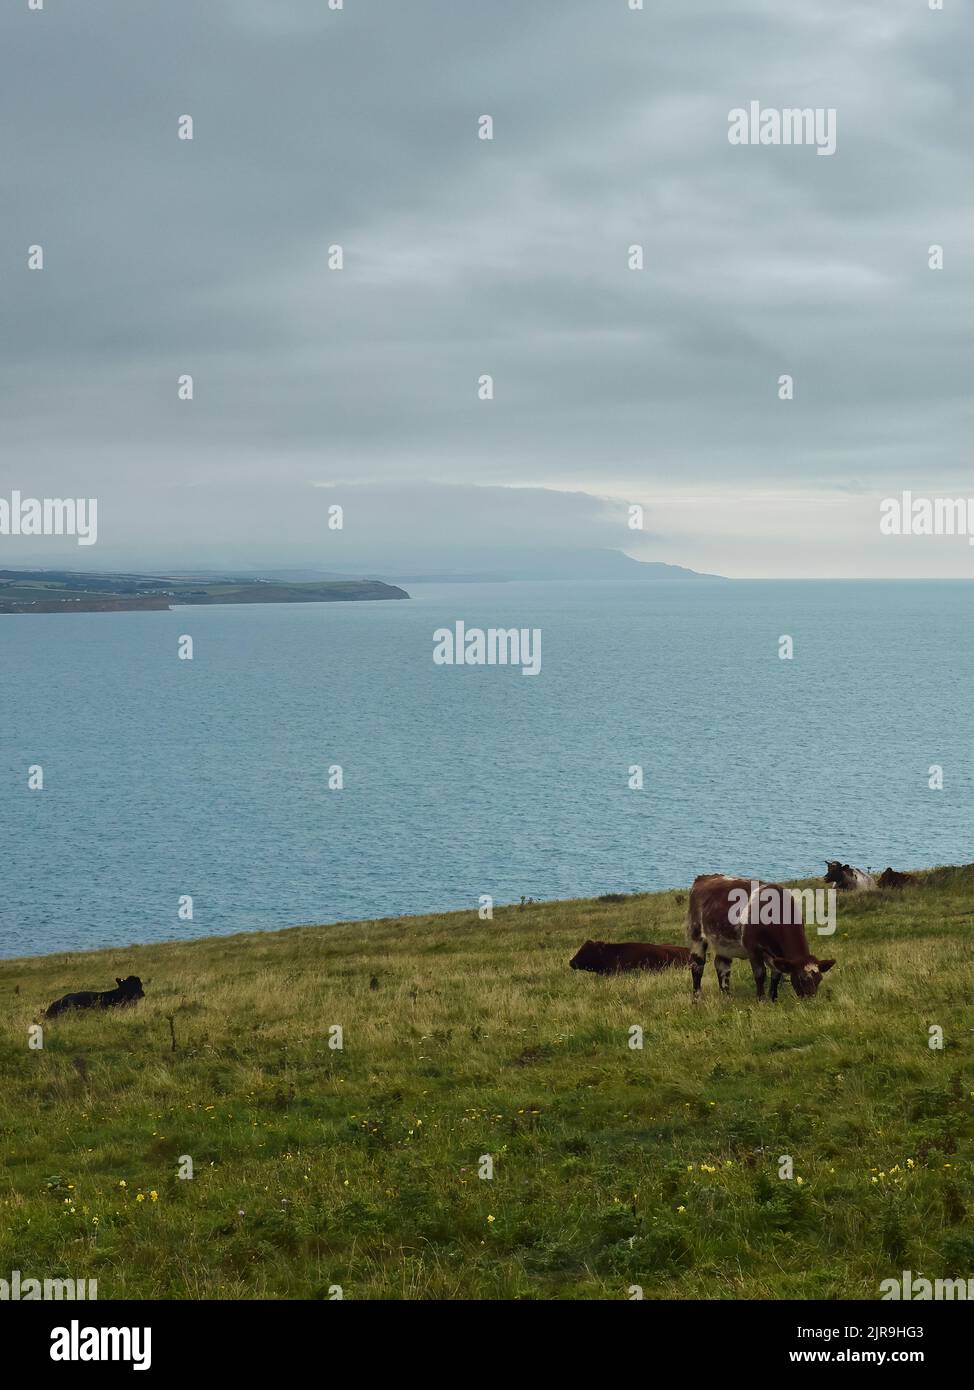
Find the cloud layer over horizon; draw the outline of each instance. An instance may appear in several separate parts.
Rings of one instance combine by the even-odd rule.
[[[405,496],[416,561],[449,530],[484,530],[484,543],[522,544],[517,510],[470,489],[518,488],[527,531],[564,546],[615,545],[633,555],[736,575],[971,575],[974,552],[962,539],[881,538],[878,501],[905,488],[967,496],[974,217],[968,63],[974,24],[962,6],[861,0],[694,0],[632,12],[624,0],[493,0],[489,6],[454,0],[349,0],[336,12],[319,0],[171,0],[164,6],[49,0],[41,13],[9,7],[0,18],[4,225],[0,248],[4,398],[0,491],[99,497],[100,541],[88,563],[311,563],[320,496],[342,487],[372,516],[393,515]],[[835,107],[838,150],[729,146],[727,112],[754,99],[768,106]],[[646,507],[645,534],[625,529],[625,502]],[[378,520],[357,554],[375,556],[387,536]],[[193,403],[176,399],[179,374],[194,375]],[[794,375],[795,401],[778,401],[778,376]],[[26,270],[31,244],[44,245],[44,271]],[[626,268],[631,243],[645,247],[645,270]],[[945,270],[927,269],[930,244],[944,245]],[[480,374],[494,376],[495,400],[477,400]],[[493,116],[494,141],[477,140],[477,118]],[[328,270],[328,246],[343,245],[345,269]],[[177,119],[192,114],[194,140],[177,140]],[[335,563],[324,533],[317,564]]]

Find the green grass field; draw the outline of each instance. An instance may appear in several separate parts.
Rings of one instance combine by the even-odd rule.
[[[492,923],[468,912],[0,962],[0,1277],[97,1278],[99,1298],[324,1298],[339,1284],[346,1298],[627,1298],[634,1284],[649,1298],[878,1298],[880,1281],[908,1269],[931,1278],[974,1276],[972,1132],[974,1128],[974,866],[933,871],[914,889],[841,898],[837,933],[826,942],[809,933],[812,951],[839,959],[814,1000],[799,1001],[785,982],[778,1005],[757,1004],[747,963],[735,962],[731,997],[720,999],[711,962],[700,1007],[691,1006],[689,972],[604,979],[568,969],[568,959],[585,938],[683,942],[685,892],[496,909]],[[70,989],[107,988],[130,972],[142,976],[148,997],[132,1009],[66,1015],[45,1025],[43,1050],[28,1048],[28,1030],[47,1004]],[[193,1180],[176,1177],[182,1155],[193,1159]],[[794,1177],[779,1178],[779,1156],[792,1156]],[[929,1048],[930,1026],[943,1028],[943,1050]],[[493,1156],[494,1178],[479,1177],[481,1155]],[[629,1048],[631,1026],[644,1029],[643,1050]],[[328,1047],[331,1026],[343,1028],[344,1048]]]

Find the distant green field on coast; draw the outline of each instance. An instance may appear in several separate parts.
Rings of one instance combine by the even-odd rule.
[[[491,922],[474,911],[0,961],[0,1276],[97,1278],[99,1298],[317,1297],[376,1298],[627,1299],[638,1285],[646,1298],[879,1298],[881,1281],[908,1269],[931,1278],[974,1274],[974,1061],[974,866],[925,872],[915,888],[840,898],[837,931],[822,952],[838,959],[816,999],[801,1002],[785,984],[778,1005],[757,1004],[747,964],[735,963],[730,998],[720,998],[711,962],[700,1007],[692,1006],[688,971],[603,978],[569,970],[568,959],[584,939],[683,942],[686,892],[496,908]],[[142,976],[147,998],[131,1009],[69,1014],[43,1024],[43,1049],[27,1046],[44,1007],[67,990],[107,988],[129,973]],[[644,1029],[642,1050],[629,1047],[632,1026]],[[779,1177],[783,1155],[792,1158],[793,1177]],[[193,1179],[176,1176],[188,1155]],[[928,1046],[939,1027],[943,1049]]]
[[[382,581],[366,579],[334,580],[294,583],[259,579],[255,580],[196,578],[116,574],[82,574],[66,571],[23,572],[0,569],[0,614],[165,610],[174,605],[196,605],[346,601],[408,598],[406,591]]]

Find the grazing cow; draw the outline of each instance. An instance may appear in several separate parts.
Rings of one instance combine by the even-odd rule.
[[[891,867],[887,867],[879,877],[878,884],[879,888],[892,888],[896,889],[905,887],[915,882],[914,876],[908,873],[894,871]]]
[[[826,861],[827,872],[824,878],[826,883],[832,884],[837,890],[852,891],[868,891],[877,888],[877,882],[874,876],[862,870],[838,861]]]
[[[751,964],[758,1000],[763,999],[767,962],[772,968],[770,999],[775,1003],[781,978],[787,974],[797,995],[804,997],[815,995],[823,975],[836,963],[832,959],[821,961],[809,952],[802,921],[800,898],[779,885],[723,875],[699,875],[691,887],[687,925],[694,1000],[698,999],[709,944],[713,946],[720,991],[729,993],[732,959],[747,958]]]
[[[69,994],[55,1002],[47,1009],[45,1017],[52,1018],[72,1008],[106,1007],[133,1004],[138,1000],[145,997],[140,978],[133,975],[123,980],[116,976],[116,988],[112,990],[83,992]]]
[[[612,974],[624,971],[637,970],[659,971],[672,967],[684,967],[689,964],[690,954],[688,948],[670,944],[658,945],[639,943],[613,943],[587,940],[570,961],[571,968],[585,970],[601,974]]]

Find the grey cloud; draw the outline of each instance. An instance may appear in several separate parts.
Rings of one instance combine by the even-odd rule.
[[[883,0],[686,0],[632,14],[624,4],[352,0],[337,14],[318,0],[169,0],[165,7],[123,0],[49,1],[42,15],[8,6],[0,17],[0,114],[8,134],[2,169],[3,473],[18,487],[25,476],[99,494],[135,527],[141,495],[147,545],[161,473],[173,496],[200,483],[226,493],[245,550],[252,481],[262,476],[297,496],[323,475],[391,485],[411,478],[650,494],[678,474],[684,485],[757,487],[951,485],[967,473],[967,329],[972,307],[972,118],[965,92],[972,23],[964,8],[891,7]],[[730,148],[726,113],[753,98],[767,105],[836,106],[839,150]],[[782,372],[796,376],[796,401],[778,403],[775,382]],[[476,140],[476,118],[489,111],[497,122],[493,144]],[[345,246],[346,270],[330,274],[325,253],[333,241]],[[25,271],[26,246],[44,243],[45,272]],[[197,400],[177,403],[175,379],[192,371]],[[948,269],[929,272],[926,247],[944,244]],[[625,249],[643,243],[647,269],[629,273]],[[476,401],[480,373],[495,375],[496,400]],[[176,119],[192,113],[197,138],[177,142]]]

